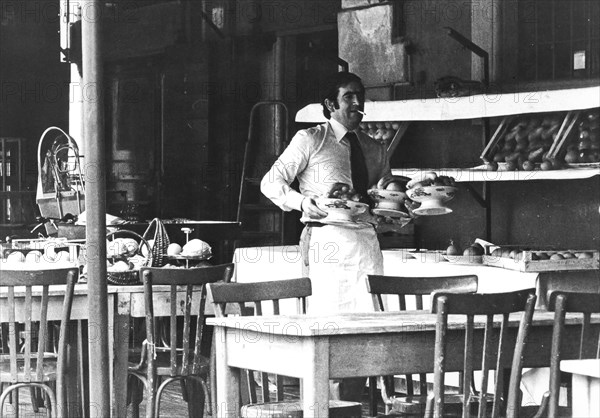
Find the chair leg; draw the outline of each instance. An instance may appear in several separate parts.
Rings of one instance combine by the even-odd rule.
[[[33,383],[30,382],[26,383],[19,383],[8,386],[2,393],[0,397],[0,412],[2,411],[7,397],[12,393],[18,394],[18,390],[21,388],[31,387],[38,388],[44,391],[44,394],[48,401],[46,405],[47,416],[52,417],[57,417],[59,418],[63,416],[63,412],[57,406],[56,397],[55,393],[48,385],[40,383]],[[18,418],[19,414],[18,395],[14,397],[16,401],[15,414],[11,417]]]
[[[372,416],[376,416],[377,414],[377,377],[371,376],[373,377],[369,377],[369,395],[370,415]]]
[[[145,386],[145,382],[138,376],[134,374],[129,374],[128,378],[127,389],[127,404],[132,404],[132,418],[139,418],[139,407],[143,399],[144,390]]]

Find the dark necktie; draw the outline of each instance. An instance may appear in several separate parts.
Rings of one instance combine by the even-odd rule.
[[[353,187],[361,196],[361,201],[367,198],[368,178],[368,172],[363,153],[357,136],[354,132],[350,131],[346,133],[345,138],[350,142],[350,157]]]

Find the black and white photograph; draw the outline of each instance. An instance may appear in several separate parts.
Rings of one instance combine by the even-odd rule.
[[[600,0],[0,0],[0,417],[119,418],[358,418],[417,417],[600,418]]]

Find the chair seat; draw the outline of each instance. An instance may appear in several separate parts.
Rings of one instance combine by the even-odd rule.
[[[242,406],[241,411],[241,418],[252,417],[293,418],[303,418],[302,402],[298,401],[290,401],[274,402],[258,404],[250,404]],[[329,413],[331,418],[348,418],[361,417],[362,411],[362,403],[336,400],[329,400]]]

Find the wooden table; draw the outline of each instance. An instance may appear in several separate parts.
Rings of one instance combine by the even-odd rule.
[[[140,318],[145,317],[143,286],[107,286],[108,317],[109,375],[113,377],[110,384],[111,400],[111,416],[118,418],[126,416],[127,372],[130,329],[130,317],[136,317]],[[78,353],[87,351],[87,342],[81,338],[81,333],[89,332],[88,339],[94,339],[94,324],[89,324],[87,330],[81,327],[81,320],[88,320],[88,299],[87,284],[76,284],[71,314],[71,319],[77,322],[79,332],[71,332],[70,358],[74,361]],[[80,416],[81,399],[82,395],[78,384],[80,375],[87,376],[86,370],[79,370],[79,366],[73,365],[68,368],[69,375],[66,380],[69,403],[69,416]],[[64,292],[64,286],[50,286],[49,295],[48,320],[60,320],[62,311],[62,296]],[[157,315],[170,316],[170,290],[168,286],[155,286],[154,297],[154,308]],[[2,299],[7,297],[5,293],[0,293],[0,317],[7,317],[6,304]],[[212,314],[212,304],[207,304],[207,314]],[[185,292],[180,292],[177,297],[185,298]],[[192,309],[197,309],[198,301],[194,301]],[[93,410],[90,416],[94,416]],[[19,297],[18,293],[14,296]]]
[[[429,372],[433,371],[435,328],[436,316],[423,311],[406,311],[408,312],[348,314],[322,317],[310,316],[275,316],[211,318],[206,323],[215,326],[218,417],[233,417],[239,415],[239,369],[244,368],[296,377],[303,379],[303,407],[306,417],[328,417],[329,379],[337,378]],[[524,367],[541,367],[549,365],[553,313],[536,311],[528,345],[524,354]],[[454,359],[448,363],[448,371],[458,371],[462,366],[462,354],[464,335],[464,324],[450,316],[448,338],[456,343],[449,346],[448,359]],[[574,341],[575,329],[572,317],[567,317],[565,341]],[[482,343],[484,323],[482,319],[476,320],[475,342]],[[515,341],[519,316],[512,316],[509,338]],[[577,358],[576,346],[565,347],[564,358]],[[593,317],[594,332],[600,332],[600,317]],[[505,366],[509,368],[511,359],[507,358]]]
[[[572,417],[585,417],[596,418],[600,417],[600,359],[585,359],[583,360],[567,360],[561,361],[560,366],[561,371],[571,373],[572,375]]]

